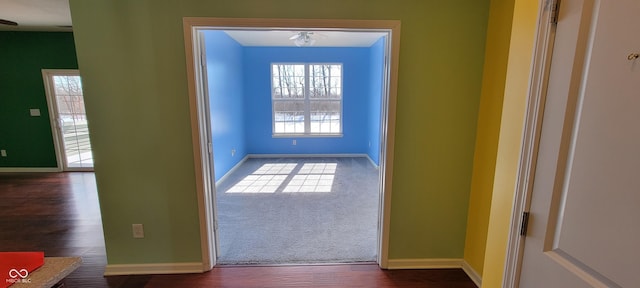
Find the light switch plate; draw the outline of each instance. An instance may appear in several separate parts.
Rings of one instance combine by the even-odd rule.
[[[30,109],[30,116],[41,116],[40,109]]]

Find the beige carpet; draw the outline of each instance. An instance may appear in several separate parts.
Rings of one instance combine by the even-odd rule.
[[[219,264],[284,264],[307,263],[333,263],[375,261],[376,253],[379,197],[378,181],[378,170],[365,157],[351,158],[250,158],[217,186],[217,210],[220,246]]]

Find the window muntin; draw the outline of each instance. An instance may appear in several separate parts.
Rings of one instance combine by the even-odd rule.
[[[310,92],[309,94],[310,98],[331,99],[341,99],[342,89],[341,90],[342,82],[342,69],[341,65],[323,64],[309,64],[310,80]]]
[[[304,134],[305,120],[304,101],[274,101],[273,105],[274,123],[274,131],[278,131],[275,133],[292,134]]]
[[[274,64],[272,67],[272,80],[273,94],[272,92],[273,99],[292,99],[290,98],[304,99],[305,75],[305,65],[288,65]]]
[[[274,63],[271,70],[272,80],[273,136],[296,135],[308,135],[312,136],[341,135],[342,131],[342,65],[331,63],[306,63],[302,64],[282,63]]]
[[[340,110],[341,105],[340,101],[310,101],[310,132],[314,134],[337,134],[341,133],[340,127],[341,121],[341,115]]]

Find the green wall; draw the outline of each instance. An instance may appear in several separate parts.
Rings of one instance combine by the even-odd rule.
[[[57,165],[45,91],[41,69],[77,69],[77,63],[73,37],[72,33],[64,32],[0,32],[0,96],[0,149],[7,149],[7,157],[0,157],[0,167],[56,167]],[[41,112],[41,117],[31,117],[28,110],[33,108],[38,108]]]
[[[173,1],[156,1],[70,0],[79,62],[84,84],[87,115],[92,124],[92,141],[109,264],[180,262],[196,262],[201,260],[185,59],[182,17],[189,16],[211,17],[393,19],[402,21],[397,108],[396,137],[390,236],[390,259],[463,258],[469,195],[481,84],[489,0],[423,0],[419,1],[347,0],[304,1],[297,0]],[[145,223],[145,239],[131,239],[131,223]]]

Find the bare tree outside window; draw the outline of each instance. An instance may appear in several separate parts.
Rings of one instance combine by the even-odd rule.
[[[64,119],[69,119],[75,121],[86,121],[81,80],[79,76],[53,76],[56,98],[60,116]]]
[[[93,159],[88,126],[85,109],[81,77],[77,73],[61,73],[43,70],[45,77],[48,98],[56,104],[51,107],[56,108],[51,111],[55,126],[59,127],[56,137],[62,146],[61,153],[64,163],[64,169],[80,169],[93,167]]]
[[[302,134],[300,135],[316,135],[341,134],[342,96],[342,64],[272,64],[272,92],[273,114],[273,135]]]

